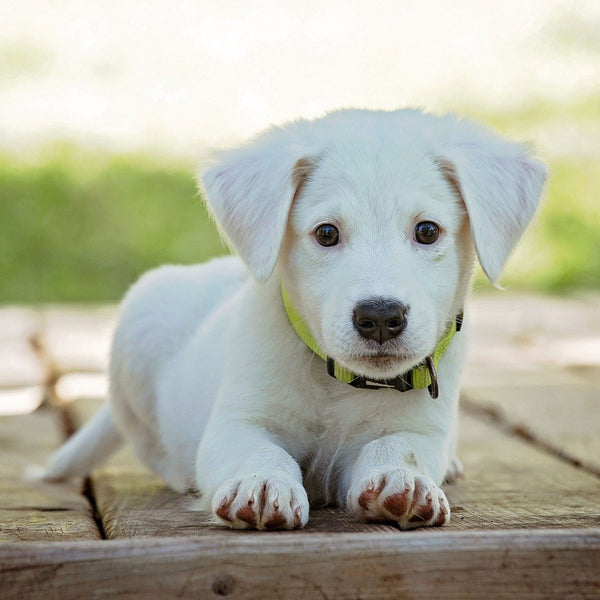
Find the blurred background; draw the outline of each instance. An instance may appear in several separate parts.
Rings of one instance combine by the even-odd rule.
[[[269,125],[300,117],[314,117],[337,107],[394,108],[414,105],[435,112],[452,111],[478,120],[515,139],[532,142],[537,154],[548,162],[551,174],[541,212],[507,269],[503,282],[508,289],[559,293],[600,287],[600,7],[598,0],[411,1],[387,0],[267,0],[261,1],[215,0],[64,0],[59,3],[36,0],[2,0],[0,6],[0,303],[116,302],[142,271],[166,262],[197,262],[225,251],[203,207],[195,186],[195,169],[213,148],[233,144]]]

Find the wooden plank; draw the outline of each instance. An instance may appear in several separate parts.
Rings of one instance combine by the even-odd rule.
[[[41,384],[36,386],[23,386],[0,389],[0,418],[7,415],[27,414],[32,412],[40,406],[45,396],[46,388]]]
[[[463,387],[464,397],[472,404],[495,416],[499,421],[547,446],[567,455],[593,472],[600,474],[600,380],[596,383],[559,370],[535,369],[512,371],[488,368],[480,370],[479,374],[471,374]]]
[[[600,361],[587,351],[581,351],[582,346],[598,347],[600,336],[600,295],[596,293],[566,297],[556,297],[527,294],[501,293],[493,292],[474,296],[466,308],[471,318],[468,364],[472,366],[487,368],[492,365],[519,370],[536,366],[556,367],[598,365]],[[573,352],[574,347],[579,351]]]
[[[39,330],[41,322],[39,313],[35,310],[17,307],[6,307],[0,309],[0,388],[20,387],[31,386],[43,383],[45,376],[44,366],[34,351],[30,342],[35,333]]]
[[[455,484],[446,487],[452,511],[452,522],[443,530],[542,528],[585,528],[600,525],[600,480],[593,476],[483,422],[465,414],[459,454],[465,465],[466,477]],[[113,539],[146,536],[166,536],[231,535],[229,531],[214,525],[208,515],[190,511],[194,499],[169,490],[160,480],[140,466],[128,450],[124,450],[93,475],[94,493],[107,537]],[[313,511],[304,534],[352,532],[399,532],[396,528],[386,525],[364,524],[340,510]],[[75,405],[88,414],[98,403],[88,402]],[[235,532],[235,538],[254,534]]]
[[[220,535],[230,536],[234,539],[240,536],[254,535],[254,532],[233,531],[214,522],[211,514],[194,510],[195,499],[188,495],[179,494],[166,487],[164,483],[152,474],[134,474],[131,470],[107,467],[92,477],[94,494],[98,511],[101,517],[105,534],[108,539],[119,539],[162,536],[179,537]],[[308,526],[302,531],[307,534],[321,533],[376,532],[396,529],[388,525],[360,522],[344,511],[333,509],[312,509]]]
[[[29,469],[41,467],[60,442],[59,424],[56,413],[47,407],[32,414],[0,418],[0,542],[50,540],[93,540],[101,537],[92,516],[89,503],[81,492],[82,481],[67,484],[49,484],[33,480],[27,473]]]
[[[446,488],[452,511],[452,522],[448,527],[455,530],[462,529],[555,528],[569,527],[576,528],[597,527],[600,523],[600,479],[522,440],[471,416],[462,414],[459,453],[465,468],[465,478]]]
[[[266,600],[273,599],[352,598],[373,599],[424,598],[566,599],[571,598],[594,599],[600,595],[600,529],[584,531],[560,530],[473,532],[416,531],[400,534],[342,534],[338,535],[289,533],[281,535],[265,533],[235,537],[213,536],[183,539],[161,538],[66,544],[0,546],[0,586],[5,600],[26,598],[33,600],[59,597],[63,600],[86,598],[213,598],[221,596]]]

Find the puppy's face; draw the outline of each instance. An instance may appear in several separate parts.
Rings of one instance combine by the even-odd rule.
[[[301,314],[324,352],[350,371],[375,379],[391,378],[404,372],[431,354],[457,310],[457,290],[470,274],[473,254],[467,251],[472,245],[466,221],[466,212],[434,160],[414,146],[393,141],[368,147],[359,144],[331,151],[312,163],[304,160],[302,177],[290,215],[280,260],[282,278]]]
[[[535,212],[546,174],[545,165],[532,158],[527,148],[507,141],[471,123],[450,116],[436,117],[411,110],[387,111],[339,111],[314,121],[302,121],[268,131],[245,147],[222,154],[215,165],[204,173],[203,180],[211,209],[221,229],[257,281],[267,281],[276,267],[296,307],[324,352],[351,371],[375,379],[395,377],[429,355],[464,301],[475,250],[485,274],[496,282],[509,255]]]

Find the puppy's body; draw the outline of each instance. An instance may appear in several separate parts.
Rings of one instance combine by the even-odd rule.
[[[389,380],[412,369],[433,354],[455,316],[464,308],[476,248],[484,270],[494,280],[534,210],[544,177],[544,169],[519,146],[504,142],[472,126],[407,110],[384,114],[348,110],[311,123],[302,122],[268,133],[246,148],[226,154],[204,177],[215,218],[242,259],[228,258],[193,267],[165,267],[144,276],[131,290],[124,303],[111,358],[111,401],[113,421],[131,442],[139,458],[177,490],[196,488],[220,520],[234,527],[295,528],[307,523],[309,498],[313,504],[340,503],[364,518],[394,520],[403,528],[447,523],[450,510],[440,485],[446,473],[455,473],[459,375],[465,352],[466,327],[453,337],[437,366],[440,396],[435,400],[428,390],[357,389],[328,375],[325,361],[315,354],[292,327],[282,300],[282,283],[322,352],[346,369],[375,381]],[[58,453],[47,471],[50,479],[89,469],[94,459],[89,449],[76,465],[73,458],[89,439],[102,439],[116,431],[106,410]],[[372,322],[359,316],[363,307],[395,307],[397,318]],[[318,229],[324,223],[338,234],[333,244],[319,242]],[[421,224],[430,230],[432,222],[438,231],[432,243],[415,233]]]

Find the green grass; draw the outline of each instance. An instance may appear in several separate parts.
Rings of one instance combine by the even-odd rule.
[[[526,140],[529,133],[545,126],[567,126],[571,124],[577,124],[585,127],[591,123],[597,123],[600,116],[600,94],[596,93],[567,101],[533,100],[518,107],[502,111],[479,110],[477,106],[469,105],[463,100],[460,102],[462,109],[457,112],[466,115],[471,119],[484,123],[489,127],[517,140]]]
[[[600,171],[596,160],[590,159],[563,159],[549,162],[550,176],[539,213],[509,262],[501,283],[508,288],[534,290],[553,293],[562,293],[577,289],[600,289]],[[478,288],[485,287],[482,274],[478,274],[476,284]]]
[[[117,156],[58,146],[48,155],[33,162],[0,156],[0,303],[12,302],[117,301],[142,272],[163,263],[194,263],[226,251],[209,219],[197,192],[192,167],[171,161],[141,156]],[[532,289],[558,293],[580,288],[600,288],[600,170],[592,159],[566,159],[550,162],[551,176],[542,208],[534,225],[511,260],[502,283],[511,289]],[[478,276],[478,288],[486,287]]]
[[[183,167],[142,157],[106,156],[63,148],[38,164],[21,164],[5,159],[0,162],[0,302],[114,301],[119,299],[131,283],[145,270],[166,262],[193,263],[225,251],[197,193],[192,173]]]

